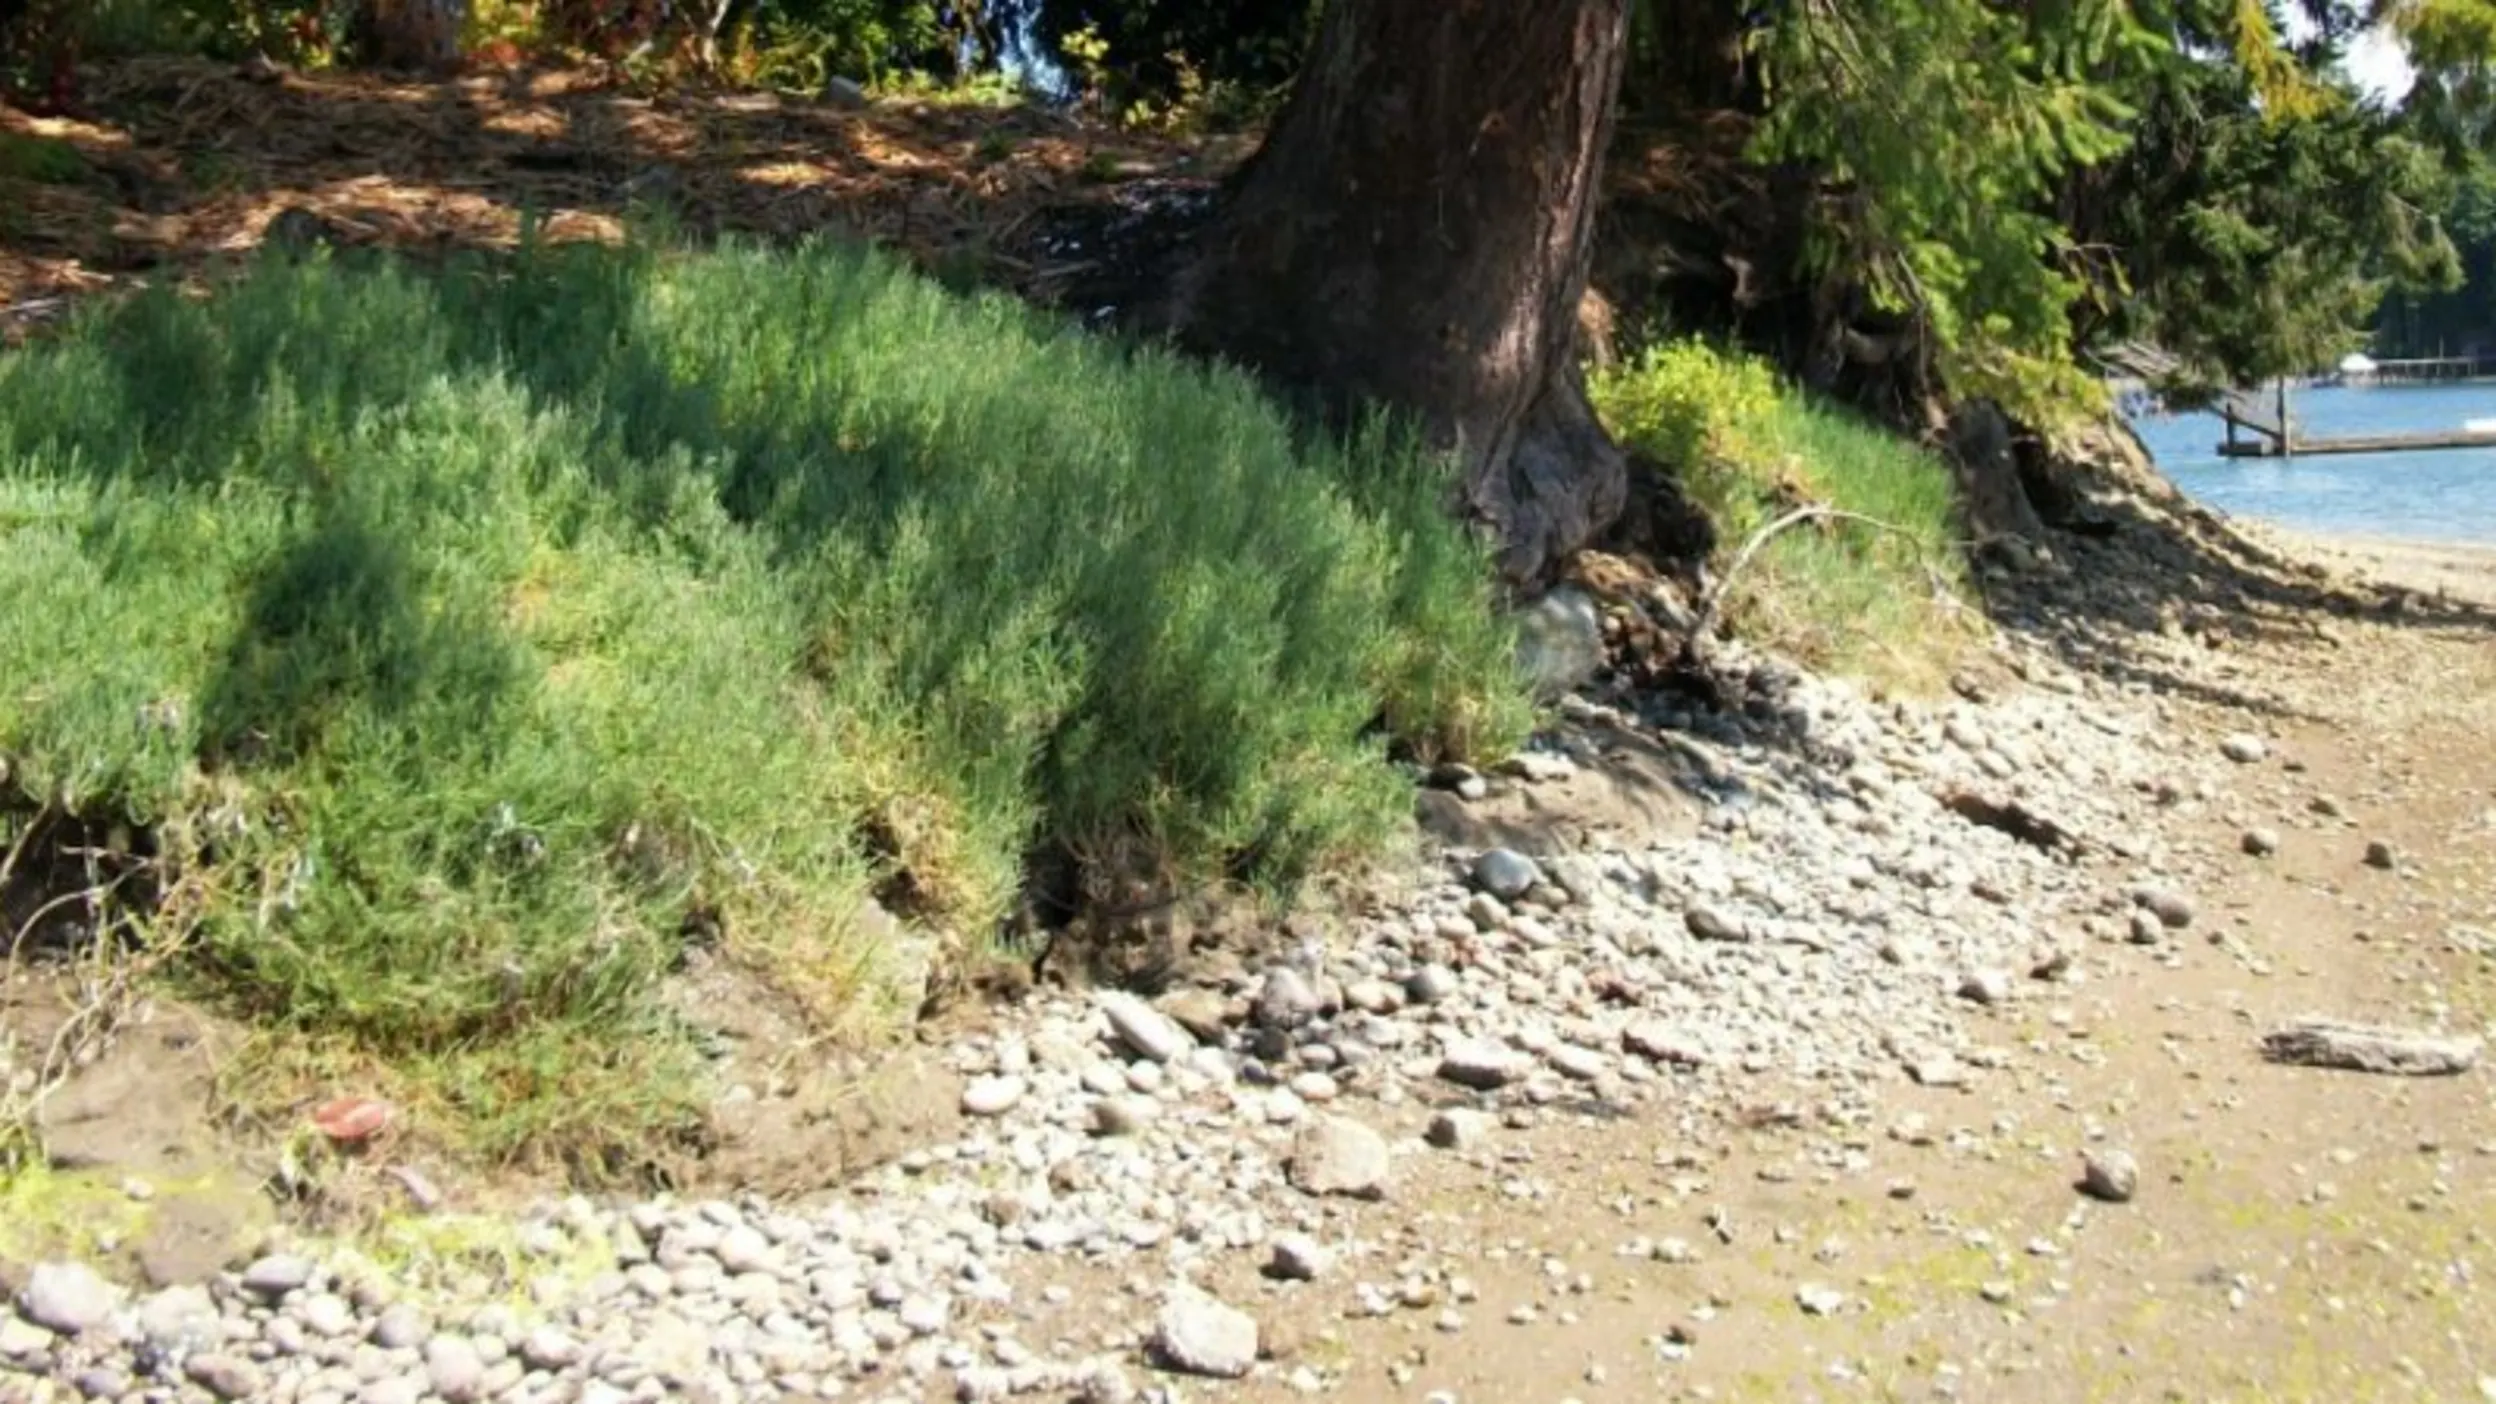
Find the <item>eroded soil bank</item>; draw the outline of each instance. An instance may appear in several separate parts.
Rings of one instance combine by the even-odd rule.
[[[69,1106],[119,1108],[123,1135],[12,1208],[0,1396],[151,1399],[1110,1398],[1795,1399],[2468,1399],[2496,1389],[2478,1277],[2496,1215],[2496,1113],[2485,1068],[2419,1079],[2283,1066],[2261,1056],[2265,1031],[2310,1014],[2471,1041],[2496,1017],[2496,560],[2371,543],[2258,543],[2193,510],[2123,498],[2107,538],[2059,540],[2024,573],[1987,579],[1994,644],[1935,702],[1887,702],[1762,663],[1729,713],[1597,690],[1510,772],[1421,799],[1442,851],[1259,963],[1204,961],[1202,980],[1144,1001],[1043,989],[995,1024],[948,1033],[857,1124],[920,1130],[880,1169],[787,1173],[837,1110],[805,1100],[841,1073],[778,1057],[756,1079],[749,1134],[772,1166],[770,1195],[502,1206],[472,1188],[338,1237],[285,1226],[229,1180],[187,1162],[214,1044],[168,1012],[128,1036],[172,1060],[135,1085],[110,1053]],[[2089,1159],[2138,1166],[2124,1203],[2082,1191]],[[148,1227],[183,1202],[207,1205],[176,1255]]]

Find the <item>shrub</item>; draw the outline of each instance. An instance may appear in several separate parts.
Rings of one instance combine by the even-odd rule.
[[[92,316],[62,341],[0,359],[0,751],[25,803],[142,823],[184,869],[203,982],[220,1000],[365,1066],[391,1066],[491,1152],[620,1143],[683,1111],[691,1090],[653,991],[708,932],[832,1023],[888,1018],[892,973],[851,922],[871,892],[974,940],[996,928],[1037,845],[1181,883],[1290,882],[1377,854],[1406,830],[1407,790],[1383,754],[1389,730],[1423,757],[1499,750],[1528,720],[1481,554],[1440,512],[1434,464],[1382,427],[1340,443],[1304,443],[1244,378],[1095,340],[1002,298],[956,299],[882,256],[822,241],[787,252],[560,249],[422,275],[400,264],[265,263],[207,304],[153,293]]]
[[[1594,375],[1591,389],[1599,411],[1616,436],[1678,471],[1684,485],[1716,521],[1727,557],[1788,511],[1815,504],[1842,515],[1779,533],[1736,579],[1729,615],[1739,626],[1811,663],[1864,672],[1901,685],[1929,682],[1964,640],[1956,623],[1965,580],[1954,537],[1955,485],[1946,465],[1921,447],[1790,387],[1765,362],[1688,339],[1650,346],[1637,360]]]

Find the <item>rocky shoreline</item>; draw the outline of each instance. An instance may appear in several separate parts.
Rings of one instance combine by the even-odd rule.
[[[2034,636],[2002,635],[1944,699],[1907,704],[1755,661],[1732,710],[1709,714],[1657,699],[1571,700],[1564,728],[1493,776],[1441,775],[1441,812],[1515,799],[1615,764],[1628,746],[1666,757],[1676,823],[1579,842],[1442,848],[1402,891],[1265,964],[1159,997],[1041,994],[996,1027],[950,1047],[968,1128],[814,1202],[565,1200],[517,1219],[496,1261],[420,1278],[336,1244],[294,1243],[202,1284],[133,1295],[72,1262],[39,1266],[0,1316],[0,1399],[366,1401],[1176,1399],[1237,1389],[1374,1398],[1377,1363],[1283,1337],[1268,1318],[1410,1319],[1424,1336],[1462,1334],[1485,1306],[1460,1249],[1380,1227],[1381,1217],[1442,1218],[1439,1165],[1532,1200],[1534,1135],[1633,1122],[1683,1146],[1694,1170],[1710,1146],[1766,1123],[1803,1134],[1802,1175],[1876,1199],[1914,1196],[1888,1147],[1950,1134],[1889,1115],[1891,1096],[2019,1073],[2047,1084],[2104,1056],[2070,1005],[2086,984],[2174,965],[2185,942],[2227,947],[2233,931],[2201,910],[2195,892],[2232,854],[2173,839],[2171,818],[2224,808],[2233,778],[2266,760],[2258,736],[2221,744],[2176,725],[2165,689],[2072,666]],[[1592,1259],[1674,1264],[1702,1250],[1625,1226],[1581,1264],[1551,1264],[1551,1303],[1508,1313],[1521,1327],[1593,1290]],[[2061,1153],[2074,1216],[2132,1195],[2141,1171],[2105,1127]],[[1792,1289],[1805,1315],[1842,1312],[1847,1292],[1807,1280]],[[2002,1011],[2041,1007],[2056,1039],[2008,1034]]]

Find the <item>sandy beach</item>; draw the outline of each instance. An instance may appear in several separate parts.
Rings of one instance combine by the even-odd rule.
[[[2341,574],[2362,577],[2416,592],[2485,604],[2496,604],[2496,546],[2434,542],[2365,535],[2308,532],[2263,523],[2237,520],[2233,523],[2249,537],[2291,556],[2324,565]]]

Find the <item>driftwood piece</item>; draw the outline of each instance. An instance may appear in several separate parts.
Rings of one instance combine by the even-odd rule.
[[[1969,822],[2005,833],[2018,841],[2046,851],[2060,851],[2076,856],[2087,853],[2088,843],[2064,825],[2013,798],[1997,800],[1973,791],[1954,788],[1940,796],[1944,806]]]
[[[2446,1076],[2460,1073],[2475,1065],[2482,1045],[2477,1038],[2438,1036],[2309,1016],[2292,1022],[2264,1036],[2263,1055],[2272,1062],[2398,1076]]]

